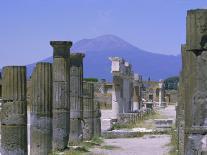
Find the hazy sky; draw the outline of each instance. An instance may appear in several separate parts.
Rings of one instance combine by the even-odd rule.
[[[49,40],[71,40],[74,42],[84,38],[91,38],[106,34],[113,34],[118,36],[138,47],[152,52],[176,55],[180,53],[180,44],[185,42],[185,24],[186,12],[188,9],[199,8],[203,8],[207,7],[207,0],[2,0],[0,4],[0,67],[7,65],[25,65],[47,57],[52,55],[52,49],[49,44]]]

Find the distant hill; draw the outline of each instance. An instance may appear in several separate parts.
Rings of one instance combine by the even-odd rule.
[[[75,43],[71,49],[71,51],[79,52],[83,52],[87,55],[84,60],[84,77],[91,77],[100,79],[105,78],[111,82],[112,76],[110,72],[111,68],[111,63],[107,57],[115,56],[122,57],[127,61],[132,64],[134,72],[142,75],[146,80],[149,76],[151,80],[156,80],[165,79],[172,76],[177,76],[179,73],[181,65],[181,60],[180,56],[158,54],[146,51],[134,46],[120,38],[116,36],[112,35],[105,35],[91,39],[84,39],[79,41]],[[28,72],[28,76],[31,75],[33,69],[36,64],[31,64],[27,66]],[[52,56],[41,61],[48,62],[52,62]]]

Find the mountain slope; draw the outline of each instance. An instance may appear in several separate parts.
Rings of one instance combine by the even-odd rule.
[[[84,39],[74,44],[71,51],[79,52],[83,52],[87,55],[84,60],[84,77],[95,77],[100,79],[104,78],[111,81],[112,77],[110,71],[111,67],[111,63],[108,57],[115,56],[122,57],[127,61],[132,64],[134,72],[142,75],[145,79],[149,77],[154,80],[164,79],[170,76],[174,76],[179,74],[181,63],[180,56],[165,55],[148,52],[140,49],[132,45],[118,37],[111,35],[106,35],[98,37],[91,39]],[[27,65],[28,69],[28,74],[31,74],[33,68],[36,64]],[[52,62],[52,57],[42,60],[48,62]]]

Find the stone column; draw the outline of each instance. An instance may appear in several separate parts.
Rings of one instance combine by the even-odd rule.
[[[94,136],[101,136],[101,116],[100,103],[98,101],[94,101]]]
[[[124,113],[128,113],[132,111],[133,103],[132,105],[133,89],[133,81],[132,79],[133,75],[132,68],[131,64],[130,64],[127,62],[125,62],[124,65],[123,81],[123,90],[124,106]]]
[[[207,23],[207,9],[198,9],[196,10],[192,10],[188,11],[187,16],[187,28],[186,49],[187,65],[185,66],[186,74],[184,86],[185,86],[185,103],[184,107],[185,113],[185,155],[203,154],[207,154],[207,128],[206,130],[207,122],[207,107],[206,109],[207,101],[207,70],[206,72],[207,64],[207,31],[206,27]]]
[[[134,93],[133,94],[133,111],[138,111],[139,109],[139,78],[138,74],[134,74],[134,80],[133,89]]]
[[[51,153],[52,149],[52,65],[49,63],[38,63],[32,74],[31,81],[31,104],[30,125],[31,123],[30,132],[30,155],[46,155],[50,153]]]
[[[164,96],[163,98],[163,82],[164,81],[160,80],[159,85],[159,106],[162,106],[163,100]]]
[[[3,68],[3,93],[2,95],[3,101],[1,113],[1,154],[4,155],[27,155],[27,113],[26,92],[26,67],[24,66],[8,66]]]
[[[68,143],[69,137],[69,124],[70,110],[69,87],[70,89],[69,76],[70,72],[69,63],[70,47],[72,46],[72,42],[68,41],[51,41],[50,44],[52,46],[54,51],[53,56],[53,145],[53,150],[62,150],[66,148]]]
[[[85,82],[83,82],[83,140],[88,140],[92,139],[92,138],[94,134],[94,103],[94,87],[93,83]]]
[[[109,59],[112,61],[111,72],[113,75],[113,80],[112,97],[112,108],[113,118],[116,119],[117,119],[119,113],[123,113],[124,111],[123,90],[123,79],[124,65],[124,60],[118,57],[110,57]]]
[[[82,140],[82,129],[81,122],[83,118],[83,102],[82,98],[83,92],[83,59],[85,56],[85,54],[81,53],[74,53],[70,54],[70,132],[69,141],[70,145],[74,145],[78,143]]]
[[[178,97],[178,104],[176,110],[176,122],[178,141],[178,146],[179,154],[184,154],[184,135],[185,124],[184,120],[185,116],[184,112],[185,96],[185,88],[184,84],[186,79],[185,78],[185,69],[186,65],[187,65],[185,60],[186,58],[186,52],[185,45],[183,45],[181,46],[182,58],[182,70],[180,74],[179,83],[178,92],[179,90]]]

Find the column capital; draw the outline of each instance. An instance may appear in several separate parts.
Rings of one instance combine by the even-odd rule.
[[[53,52],[54,50],[53,54],[54,58],[63,57],[63,58],[67,58],[69,57],[70,49],[72,45],[72,42],[70,41],[50,41],[50,44],[53,48]]]
[[[85,56],[85,54],[83,53],[70,53],[70,62],[71,66],[81,66],[83,63],[83,59]]]

